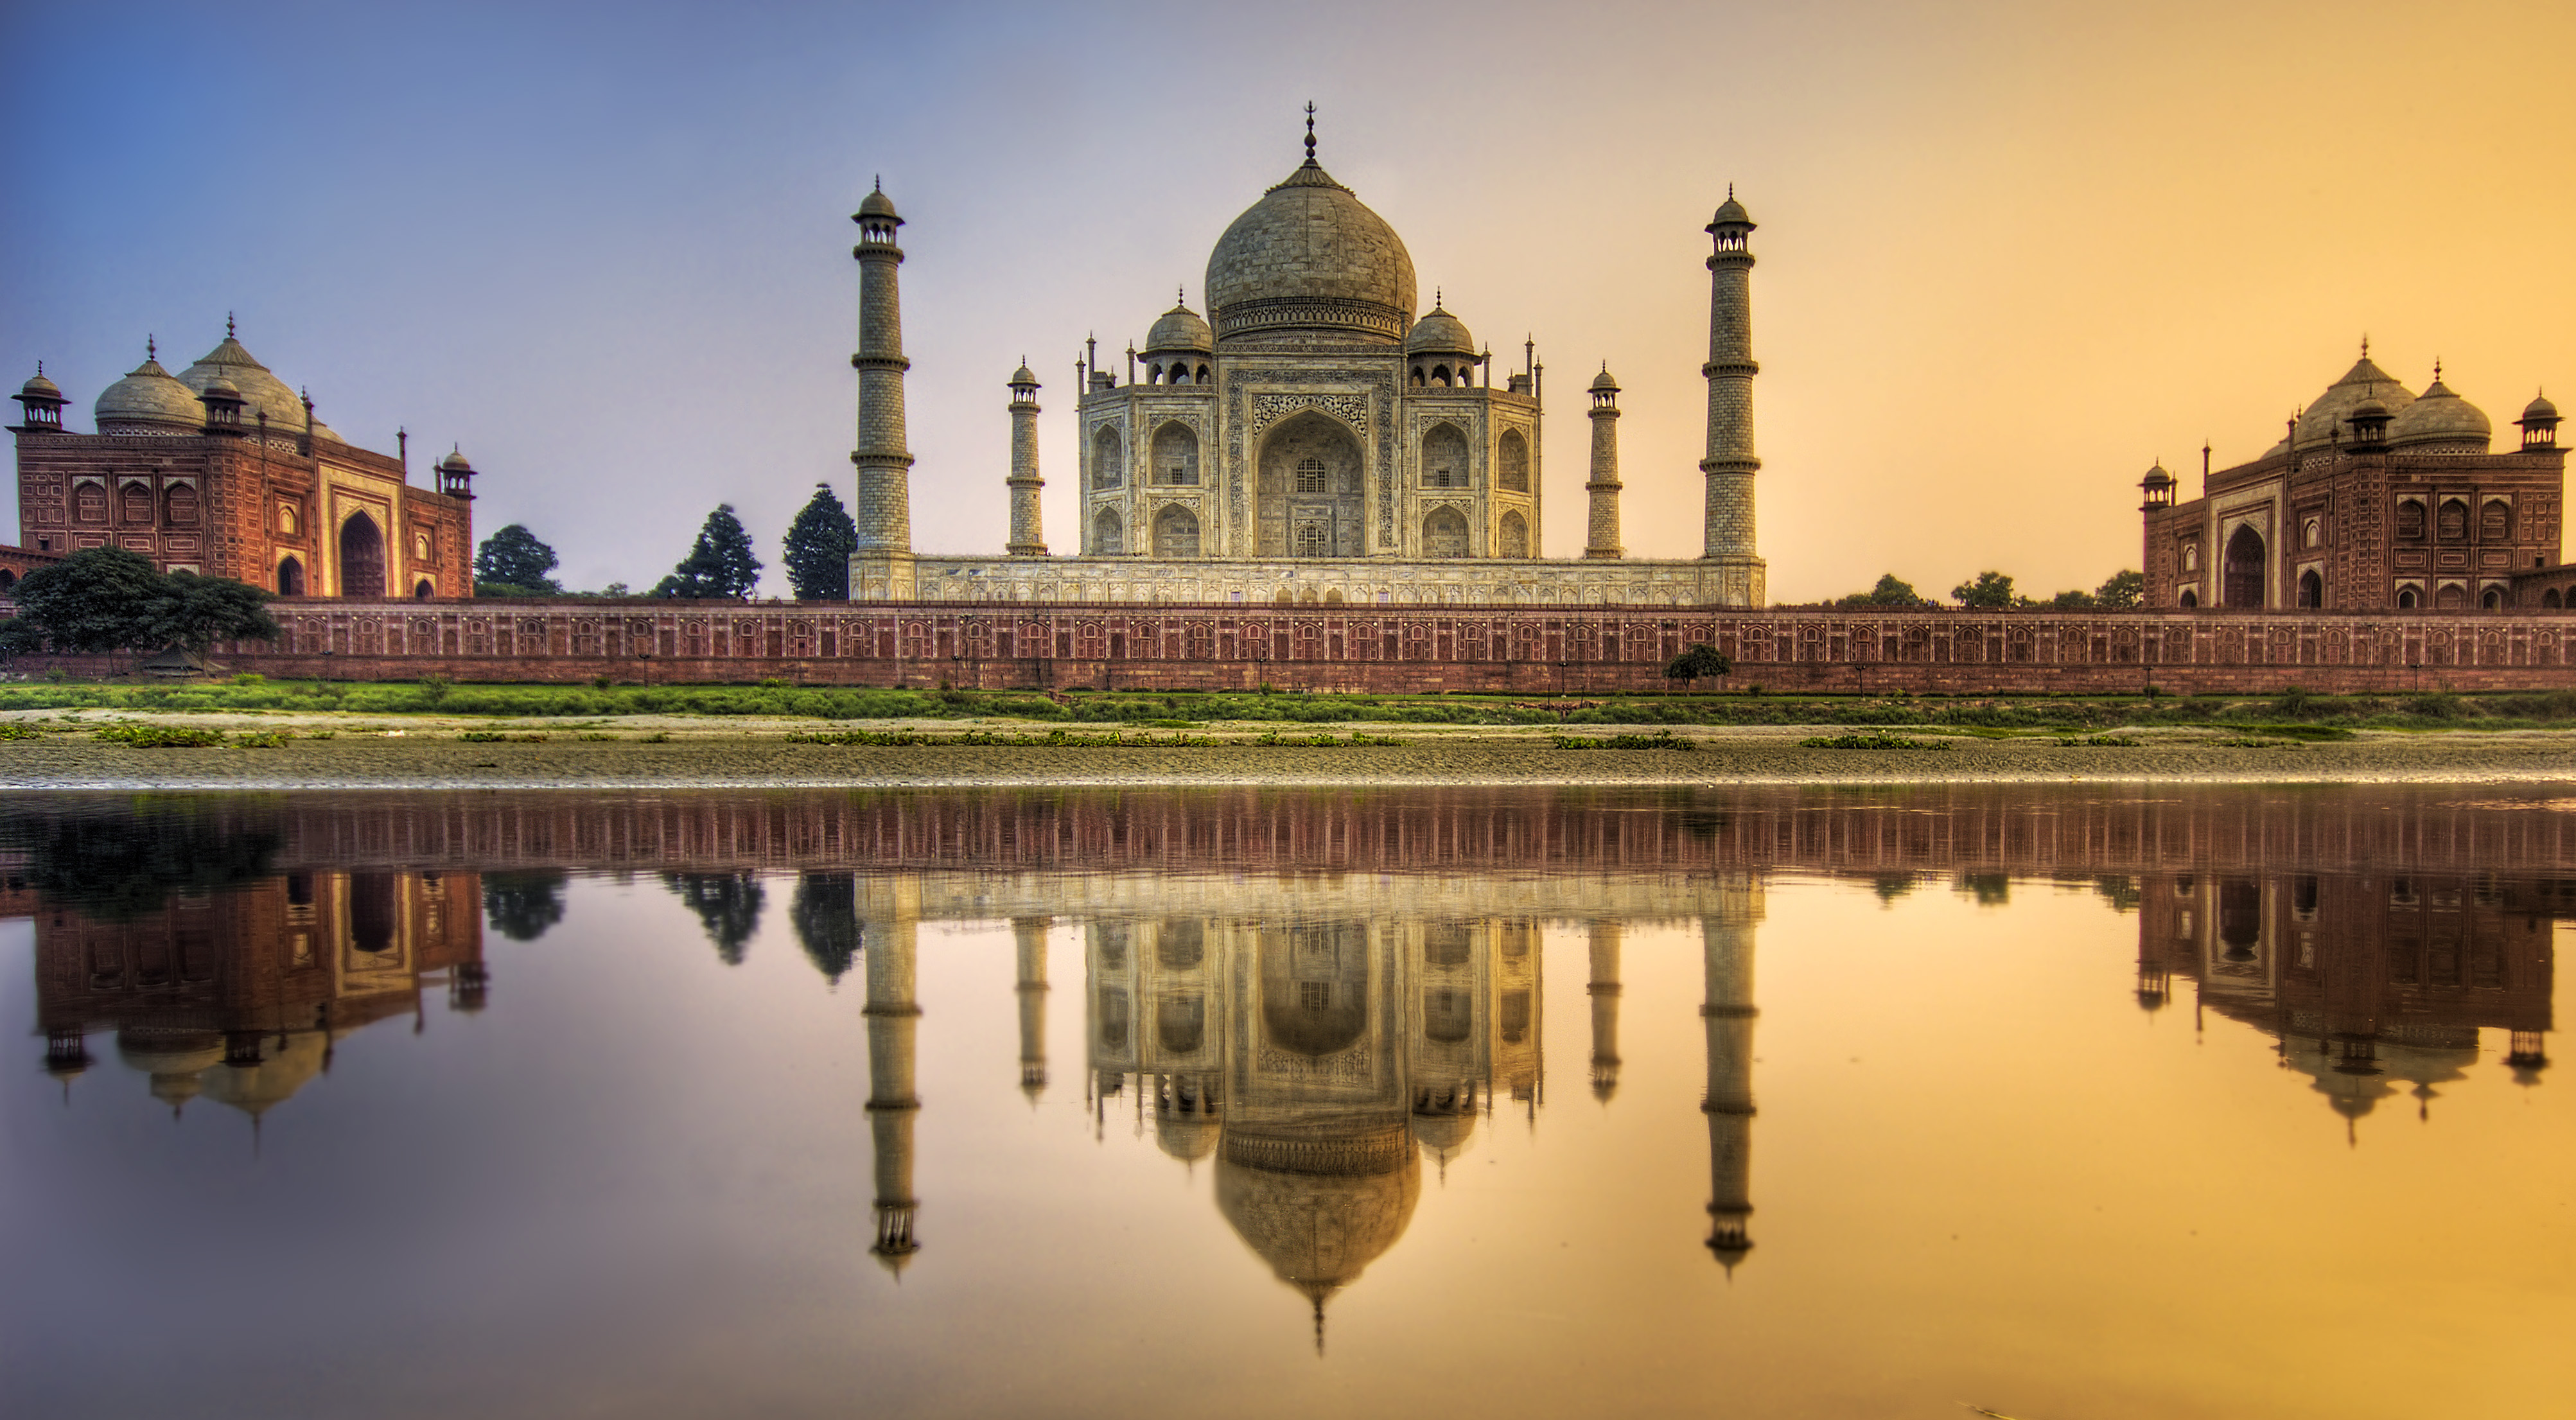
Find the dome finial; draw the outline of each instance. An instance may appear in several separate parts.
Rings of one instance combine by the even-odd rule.
[[[157,344],[153,335],[147,333],[147,360],[157,360]]]
[[[2442,376],[2442,360],[2437,356],[2433,366],[2434,379],[2436,383],[2440,383]]]
[[[2361,336],[2360,349],[2361,358],[2367,361],[2369,354],[2369,339],[2366,333]]]
[[[234,338],[236,334],[234,312],[227,311],[227,339]]]
[[[1185,284],[1176,284],[1176,305],[1186,306],[1186,291]]]
[[[1306,150],[1306,160],[1310,163],[1314,161],[1316,152],[1315,119],[1316,106],[1311,100],[1305,105],[1306,121],[1306,133],[1304,141]]]
[[[873,175],[874,190],[882,194],[882,179],[881,174]]]

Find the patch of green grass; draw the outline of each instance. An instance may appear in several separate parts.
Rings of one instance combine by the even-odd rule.
[[[495,743],[505,741],[508,737],[499,732],[491,731],[470,730],[461,733],[458,737],[461,741],[469,743]]]
[[[233,745],[242,748],[272,749],[284,747],[295,736],[285,731],[268,731],[264,732],[243,732],[234,738]]]
[[[101,742],[122,744],[139,748],[193,748],[216,747],[225,744],[225,736],[219,731],[192,727],[148,725],[126,723],[103,727],[93,732],[93,738]]]
[[[1560,735],[1553,737],[1556,748],[1571,750],[1611,749],[1616,750],[1662,750],[1694,752],[1697,745],[1667,729],[1650,734],[1626,734],[1607,736],[1576,736]]]
[[[2054,742],[2061,747],[2137,747],[2141,742],[2133,737],[2110,735],[2099,735],[2088,737],[2058,737]]]
[[[1830,737],[1810,737],[1800,741],[1801,747],[1824,749],[1883,751],[1908,750],[1949,751],[1955,747],[1952,743],[1936,740],[1920,740],[1878,733],[1874,734],[1848,734]]]
[[[23,723],[17,722],[0,723],[0,741],[9,741],[32,740],[42,737],[43,732]]]

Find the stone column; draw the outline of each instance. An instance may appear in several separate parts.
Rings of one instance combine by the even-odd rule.
[[[870,193],[852,219],[861,227],[861,241],[852,251],[861,268],[859,348],[851,360],[858,373],[857,442],[851,457],[858,473],[851,592],[853,599],[909,599],[914,586],[909,518],[909,470],[913,462],[907,442],[904,379],[909,363],[902,353],[898,271],[904,255],[895,238],[903,221],[881,189]]]
[[[1048,992],[1046,950],[1051,917],[1013,918],[1017,975],[1021,1088],[1033,1105],[1048,1083],[1045,1036],[1045,1011]]]
[[[1702,918],[1705,960],[1705,994],[1702,1012],[1706,1034],[1707,1086],[1702,1107],[1709,1129],[1712,1181],[1710,1250],[1730,1273],[1752,1247],[1746,1225],[1753,1209],[1749,1196],[1750,1132],[1755,1111],[1750,1079],[1756,1009],[1753,1004],[1754,929],[1762,917],[1761,886],[1755,879],[1728,885],[1728,901],[1717,914]]]
[[[1746,243],[1755,225],[1731,193],[1707,229],[1716,247],[1707,264],[1712,274],[1710,357],[1703,370],[1709,386],[1706,455],[1700,465],[1705,477],[1704,558],[1718,564],[1714,598],[1719,605],[1761,605],[1766,599],[1764,565],[1756,552],[1754,477],[1760,466],[1755,447],[1751,382],[1759,370],[1750,353],[1749,273],[1755,261]]]
[[[867,1103],[874,1143],[876,1234],[871,1251],[890,1271],[898,1274],[917,1250],[914,1224],[919,1201],[913,1196],[913,1132],[920,1105],[915,1090],[915,1036],[920,1011],[914,1000],[916,921],[912,914],[870,914],[863,926],[866,999],[864,1010],[869,1044],[870,1094]]]
[[[1036,391],[1041,387],[1024,360],[1009,382],[1012,397],[1009,409],[1011,424],[1011,461],[1007,481],[1010,510],[1010,531],[1007,549],[1010,556],[1045,556],[1047,551],[1042,535],[1038,440]]]
[[[1618,458],[1616,424],[1620,414],[1615,402],[1619,387],[1605,366],[1592,384],[1590,417],[1592,430],[1589,493],[1589,524],[1585,557],[1595,559],[1616,559],[1623,556],[1620,533]]]
[[[1590,924],[1590,980],[1587,988],[1591,999],[1593,1050],[1591,1064],[1591,1084],[1596,1098],[1606,1103],[1616,1090],[1620,1063],[1617,1038],[1620,995],[1620,959],[1623,935],[1623,924],[1604,920]]]

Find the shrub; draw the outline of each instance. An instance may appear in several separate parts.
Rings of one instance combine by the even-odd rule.
[[[129,724],[105,726],[94,732],[93,738],[102,742],[123,744],[139,748],[196,748],[220,746],[226,741],[220,731],[190,727]]]

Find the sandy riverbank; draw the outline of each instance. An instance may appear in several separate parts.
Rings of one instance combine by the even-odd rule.
[[[788,734],[863,730],[1044,736],[1050,727],[1016,722],[818,722],[654,717],[575,721],[202,714],[133,716],[142,723],[295,734],[281,748],[146,749],[96,741],[88,730],[122,716],[11,716],[47,733],[0,743],[0,789],[676,788],[996,785],[1721,783],[2174,781],[2219,783],[2576,782],[2576,731],[2364,733],[2350,740],[2246,745],[2241,730],[2113,731],[2131,746],[2062,745],[2055,736],[1988,740],[1902,731],[1904,738],[1943,749],[1832,749],[1804,747],[1801,740],[1844,733],[1831,727],[1682,729],[1691,750],[1560,749],[1557,734],[1609,735],[1615,728],[1209,725],[1185,733],[1217,744],[839,746],[790,743]],[[1258,744],[1263,734],[1348,736],[1355,729],[1403,743],[1322,747]],[[467,730],[521,737],[497,742],[465,742]],[[1176,732],[1128,730],[1128,739],[1166,740]],[[1113,734],[1114,726],[1081,726],[1077,735]]]

